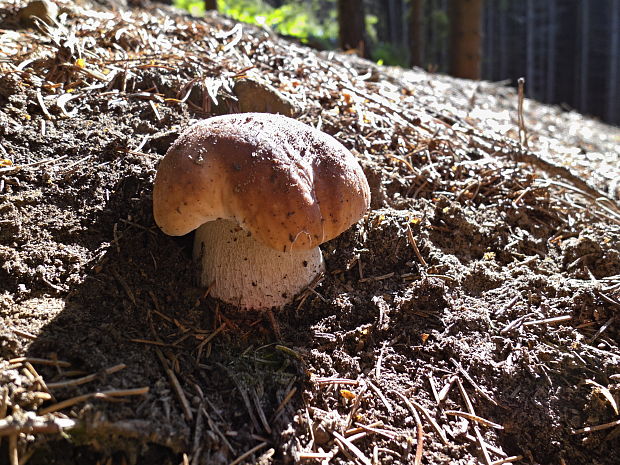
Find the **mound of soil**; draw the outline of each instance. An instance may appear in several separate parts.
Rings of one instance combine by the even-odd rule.
[[[517,122],[518,94],[497,84],[463,81],[418,70],[383,68],[350,55],[315,51],[278,38],[270,31],[239,24],[214,14],[198,20],[166,7],[101,12],[88,4],[61,3],[53,25],[20,23],[20,2],[0,0],[0,463],[261,464],[311,463],[454,464],[462,463],[615,464],[620,444],[619,396],[620,222],[620,130],[560,109],[525,101],[524,126]],[[150,207],[156,165],[180,131],[197,119],[239,111],[270,111],[276,108],[333,135],[357,156],[372,187],[372,209],[365,218],[345,233],[322,246],[328,270],[319,283],[281,311],[243,312],[214,300],[196,284],[197,268],[191,257],[192,237],[168,238],[155,226]],[[246,93],[238,83],[251,81]]]

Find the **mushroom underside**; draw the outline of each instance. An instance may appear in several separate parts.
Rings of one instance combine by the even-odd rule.
[[[196,230],[194,242],[194,258],[201,263],[200,281],[202,286],[210,288],[210,295],[228,303],[247,309],[263,309],[282,306],[290,302],[314,280],[325,268],[321,251],[318,247],[310,250],[277,251],[260,243],[234,221],[226,220],[216,220],[204,224]]]

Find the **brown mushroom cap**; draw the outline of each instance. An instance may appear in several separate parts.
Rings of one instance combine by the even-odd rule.
[[[233,219],[253,235],[255,239],[276,250],[307,250],[335,237],[361,218],[369,207],[370,196],[368,183],[356,159],[345,147],[330,136],[300,122],[284,116],[260,113],[247,113],[220,116],[201,121],[184,131],[168,151],[159,166],[154,185],[153,204],[155,221],[167,235],[184,235],[207,222],[219,219]]]

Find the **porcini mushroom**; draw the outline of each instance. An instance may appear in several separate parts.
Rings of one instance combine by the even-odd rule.
[[[279,307],[293,300],[325,268],[319,244],[337,236],[361,218],[369,207],[370,196],[368,183],[355,157],[332,137],[298,121],[284,116],[260,113],[246,113],[220,116],[201,121],[185,130],[169,149],[158,167],[153,190],[153,207],[155,221],[165,234],[184,235],[195,229],[194,256],[202,262],[201,285],[211,288],[211,295],[229,303],[250,309]]]

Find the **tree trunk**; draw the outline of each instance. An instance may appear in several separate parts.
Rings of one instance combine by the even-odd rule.
[[[612,0],[612,5],[610,15],[610,28],[611,30],[609,48],[608,95],[608,100],[607,117],[608,121],[614,124],[620,124],[620,109],[617,103],[620,92],[620,87],[618,82],[619,70],[619,46],[620,42],[619,38],[620,34],[620,0]]]
[[[578,68],[576,72],[578,79],[579,86],[577,90],[579,111],[583,113],[587,113],[589,108],[588,90],[589,70],[590,40],[590,12],[588,2],[582,2],[579,7],[580,11],[579,14],[580,22],[579,26],[580,46],[580,58],[577,64]]]
[[[356,49],[359,56],[369,57],[369,51],[367,42],[365,38],[365,18],[363,4],[363,0],[338,0],[338,13],[339,33],[340,47],[344,50]]]
[[[555,78],[556,74],[556,40],[557,32],[558,12],[556,6],[556,0],[550,0],[548,3],[548,22],[547,39],[548,49],[546,67],[547,65],[546,80],[546,89],[545,93],[547,102],[555,102],[556,100]]]
[[[410,25],[409,29],[410,53],[410,66],[424,67],[424,25],[423,21],[424,9],[424,0],[410,0],[410,8],[409,15]]]
[[[217,12],[217,0],[204,0],[204,6],[206,11],[212,10],[216,10]]]
[[[450,53],[450,73],[456,77],[472,79],[480,79],[481,75],[481,34],[482,0],[451,0],[449,9],[450,21],[451,44]]]

